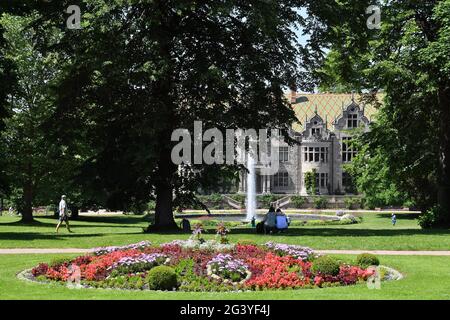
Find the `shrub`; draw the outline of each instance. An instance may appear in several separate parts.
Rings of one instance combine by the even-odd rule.
[[[245,205],[246,197],[245,195],[241,194],[232,194],[234,195],[230,195],[229,197],[238,202],[243,206]]]
[[[361,207],[361,200],[358,198],[353,197],[348,197],[344,199],[344,204],[347,209],[352,210],[350,209],[355,209]]]
[[[434,206],[420,216],[418,220],[419,224],[421,228],[426,229],[445,226],[445,213],[443,209],[439,206]]]
[[[327,207],[328,201],[325,197],[315,197],[314,200],[314,207],[317,209],[325,209]]]
[[[294,207],[299,209],[303,207],[303,206],[306,202],[305,198],[301,196],[292,196],[291,198],[291,202],[293,206]]]
[[[221,195],[219,194],[211,194],[208,198],[207,202],[212,209],[222,209],[223,207],[223,200]]]
[[[281,197],[270,194],[266,194],[268,195],[263,195],[257,196],[258,207],[261,208],[269,208],[272,204],[272,203],[276,201]]]
[[[179,260],[178,264],[174,267],[175,273],[176,273],[178,277],[189,276],[190,276],[194,274],[195,265],[195,261],[191,258],[185,258],[187,259],[183,259]]]
[[[224,205],[222,195],[218,194],[212,194],[208,195],[203,195],[197,196],[197,199],[204,204],[210,209],[218,210],[219,209],[223,209]],[[200,210],[198,209],[203,209],[201,205],[198,203],[190,205],[191,209]]]
[[[354,215],[350,214],[346,214],[341,217],[341,221],[350,221],[352,223],[358,223],[358,221],[356,217]]]
[[[304,222],[308,225],[315,226],[317,226],[331,224],[332,221],[318,220],[309,220],[307,221]]]
[[[151,290],[171,290],[177,287],[178,282],[177,280],[177,276],[174,269],[170,267],[166,266],[157,266],[150,270],[147,275],[145,280]]]
[[[327,275],[336,276],[339,274],[340,270],[340,265],[338,261],[331,257],[327,256],[321,256],[314,260],[311,270],[314,274]]]
[[[147,211],[154,211],[156,207],[156,201],[152,200],[148,202],[147,207]]]
[[[95,281],[91,282],[89,282],[89,285],[93,285],[97,287],[104,287],[108,288],[108,287],[124,289],[138,290],[142,290],[144,287],[144,282],[141,276],[139,275],[135,275],[137,276],[121,276],[113,278],[109,278],[105,280],[98,282],[97,281],[97,285],[95,285]]]
[[[316,169],[311,170],[313,171],[307,172],[305,174],[305,178],[304,178],[306,190],[308,195],[312,195],[317,194],[316,176],[317,172]]]
[[[362,268],[366,269],[367,268],[370,266],[377,266],[380,264],[379,260],[375,255],[367,253],[363,253],[363,254],[358,255],[356,260],[356,264]]]

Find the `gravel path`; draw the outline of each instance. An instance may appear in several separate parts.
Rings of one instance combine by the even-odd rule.
[[[450,251],[399,251],[377,250],[315,250],[316,252],[324,254],[351,254],[370,253],[378,255],[396,255],[419,256],[450,256]],[[50,248],[46,249],[34,248],[18,248],[14,249],[0,249],[0,255],[5,254],[70,254],[74,253],[78,254],[90,253],[93,249],[68,248]]]

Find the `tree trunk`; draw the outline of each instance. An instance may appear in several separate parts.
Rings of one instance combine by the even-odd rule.
[[[438,203],[445,212],[445,217],[443,223],[450,226],[450,86],[447,85],[439,90],[439,101],[441,114],[440,121],[440,137],[439,160],[438,195]]]
[[[178,167],[171,161],[171,136],[176,123],[174,109],[175,111],[176,105],[173,98],[177,96],[173,87],[173,79],[177,76],[173,68],[172,54],[173,40],[172,34],[179,21],[170,14],[162,14],[160,18],[160,26],[156,29],[154,33],[159,45],[158,51],[162,63],[166,64],[165,72],[161,76],[154,86],[156,94],[161,105],[160,116],[162,120],[160,133],[158,139],[160,141],[161,147],[158,162],[158,178],[155,184],[156,201],[155,214],[155,225],[149,226],[148,231],[174,230],[178,230],[173,215],[173,180]],[[161,0],[157,2],[161,12],[167,12],[167,3]]]
[[[31,182],[27,182],[24,187],[23,190],[22,208],[21,212],[22,216],[22,222],[28,223],[34,221],[33,216],[33,189],[32,184]]]
[[[166,149],[161,151],[159,163],[158,164],[158,173],[160,177],[159,181],[155,184],[156,190],[155,224],[149,227],[149,231],[179,230],[175,222],[173,215],[173,184],[172,180],[177,168],[172,162],[170,157],[171,151]]]

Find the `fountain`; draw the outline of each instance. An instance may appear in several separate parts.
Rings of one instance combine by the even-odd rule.
[[[252,221],[256,216],[256,184],[255,161],[253,157],[249,152],[247,159],[247,168],[249,172],[247,176],[247,189],[246,210],[246,221]]]

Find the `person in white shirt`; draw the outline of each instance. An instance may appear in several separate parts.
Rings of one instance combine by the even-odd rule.
[[[56,228],[56,233],[58,233],[60,227],[63,222],[65,222],[66,227],[69,232],[73,232],[70,229],[68,218],[68,214],[66,201],[65,200],[66,196],[64,195],[62,195],[61,200],[59,204],[59,221]]]

